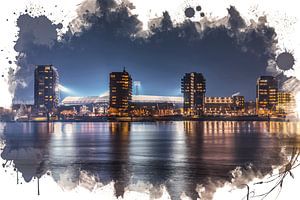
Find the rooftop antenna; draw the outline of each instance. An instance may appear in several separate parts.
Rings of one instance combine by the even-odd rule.
[[[126,72],[126,67],[124,66],[123,68],[123,72]]]

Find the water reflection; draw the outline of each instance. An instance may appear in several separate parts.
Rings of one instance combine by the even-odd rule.
[[[130,178],[131,171],[129,163],[129,147],[130,139],[129,141],[130,128],[131,124],[127,122],[119,123],[113,122],[109,124],[109,128],[111,137],[110,140],[111,152],[111,156],[107,163],[107,167],[99,171],[104,171],[104,175],[106,172],[110,172],[107,177],[108,181],[111,179],[115,181],[115,185],[116,195],[119,196],[124,194],[124,188],[128,185]]]
[[[51,135],[54,131],[53,124],[40,123],[42,124],[7,124],[4,130],[4,138],[6,146],[1,154],[2,158],[7,161],[3,166],[9,162],[14,161],[15,168],[23,174],[23,178],[28,182],[34,177],[40,178],[44,174],[45,174],[49,167],[48,162],[49,148],[48,148]]]
[[[13,161],[17,171],[21,172],[25,181],[29,182],[35,177],[39,178],[50,170],[55,181],[63,187],[71,189],[77,186],[82,179],[81,172],[85,171],[91,176],[95,176],[96,180],[106,184],[114,180],[117,196],[123,195],[124,189],[129,185],[138,181],[152,184],[158,187],[162,184],[166,186],[173,199],[178,199],[182,192],[185,192],[195,200],[198,196],[196,190],[197,184],[204,184],[210,181],[224,182],[232,178],[229,172],[239,166],[245,167],[252,163],[254,170],[259,171],[264,174],[271,170],[271,166],[281,164],[285,158],[280,152],[284,145],[288,151],[294,146],[299,146],[300,123],[290,122],[186,122],[158,122],[136,123],[123,122],[99,123],[9,123],[5,126],[1,123],[1,135],[6,144],[0,156],[8,162]]]

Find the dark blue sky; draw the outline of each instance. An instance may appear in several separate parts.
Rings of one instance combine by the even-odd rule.
[[[21,15],[18,22],[20,29],[19,37],[15,48],[18,52],[26,54],[26,58],[19,56],[18,58],[21,69],[17,75],[27,81],[29,86],[25,88],[18,88],[15,99],[25,99],[29,100],[33,98],[33,70],[35,64],[53,64],[58,68],[61,84],[75,91],[75,95],[87,96],[98,95],[108,90],[108,74],[112,71],[121,71],[125,65],[128,72],[132,74],[133,80],[141,81],[142,85],[141,93],[156,95],[180,95],[180,82],[184,73],[193,71],[203,73],[207,81],[207,96],[229,96],[238,91],[248,99],[255,99],[255,84],[258,76],[266,74],[267,61],[274,58],[272,47],[276,42],[275,38],[276,34],[274,28],[261,24],[255,28],[247,26],[234,7],[228,9],[229,19],[227,25],[219,25],[214,28],[206,28],[200,32],[195,28],[201,24],[187,20],[181,24],[173,24],[167,12],[163,13],[159,25],[152,27],[150,37],[139,37],[135,35],[141,31],[141,23],[136,16],[130,14],[130,8],[121,5],[111,4],[111,0],[98,0],[100,11],[94,14],[88,12],[82,13],[86,21],[91,24],[90,28],[84,29],[81,33],[73,35],[69,32],[65,35],[64,42],[56,42],[56,29],[60,28],[45,17],[33,18],[27,15]],[[33,31],[40,28],[45,28],[43,37],[47,42],[36,42],[39,36]]]

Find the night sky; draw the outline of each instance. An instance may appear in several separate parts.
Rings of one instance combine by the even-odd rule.
[[[142,85],[140,93],[151,95],[180,95],[180,83],[184,73],[193,71],[203,73],[207,81],[207,96],[230,96],[237,92],[245,96],[247,100],[255,100],[255,86],[258,76],[267,74],[266,70],[269,60],[274,60],[275,55],[276,35],[274,28],[267,26],[265,18],[261,17],[249,27],[234,7],[224,8],[228,10],[228,15],[225,24],[218,21],[209,21],[204,17],[201,22],[193,22],[187,19],[182,24],[174,24],[167,11],[162,13],[160,18],[155,20],[147,33],[142,30],[142,25],[137,16],[131,14],[131,6],[123,4],[118,5],[111,0],[98,0],[99,9],[95,14],[84,10],[80,16],[88,26],[82,27],[82,31],[77,33],[67,32],[61,41],[57,41],[57,30],[61,28],[61,24],[54,24],[47,17],[43,16],[34,18],[26,14],[20,16],[18,20],[19,36],[14,49],[20,53],[17,59],[20,69],[17,73],[16,77],[25,81],[29,85],[25,87],[18,86],[15,96],[15,100],[33,100],[33,74],[34,66],[40,64],[52,64],[58,68],[61,84],[71,89],[74,93],[61,95],[86,96],[97,96],[108,90],[108,76],[111,71],[122,71],[124,66],[132,76],[133,80],[140,81]]]

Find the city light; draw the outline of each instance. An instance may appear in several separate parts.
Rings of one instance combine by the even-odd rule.
[[[141,85],[141,82],[139,81],[134,81],[133,86],[134,84],[135,94],[138,95],[140,94]]]
[[[237,92],[233,94],[232,97],[237,96],[241,95],[240,94],[240,92]]]
[[[109,96],[109,90],[108,90],[103,93],[98,96],[100,97],[105,97]]]
[[[58,86],[59,91],[67,94],[74,94],[74,91],[69,88],[66,87],[60,84]]]

